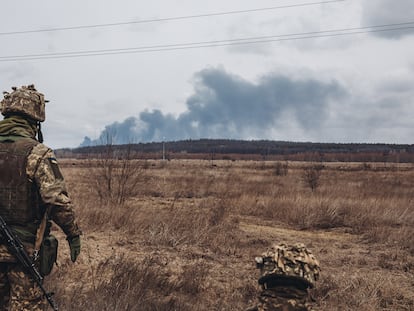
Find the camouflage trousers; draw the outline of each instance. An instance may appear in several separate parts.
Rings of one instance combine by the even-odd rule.
[[[0,311],[38,311],[47,310],[48,305],[46,299],[43,298],[43,294],[37,285],[22,269],[18,264],[7,262],[0,262]]]
[[[307,291],[297,289],[288,287],[276,287],[278,288],[263,289],[258,298],[258,304],[254,307],[249,310],[266,311],[312,311],[314,310],[309,302],[308,294]]]

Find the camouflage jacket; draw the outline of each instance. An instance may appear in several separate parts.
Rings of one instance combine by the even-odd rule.
[[[72,204],[67,191],[64,179],[60,171],[53,151],[43,144],[39,143],[34,146],[29,155],[27,160],[26,173],[28,179],[37,185],[38,191],[42,204],[50,208],[49,218],[61,228],[67,237],[78,236],[81,232],[76,222]],[[12,136],[31,137],[32,133],[31,129],[26,126],[19,126],[18,132],[14,126],[12,134],[7,119],[0,122],[0,138],[9,136],[11,133]],[[37,228],[13,228],[19,236],[28,236],[35,235]],[[0,261],[8,261],[12,258],[5,246],[0,244]],[[27,240],[25,237],[23,240]],[[29,244],[28,248],[31,248]]]
[[[263,289],[258,297],[258,303],[254,306],[247,309],[244,311],[314,311],[308,294],[306,290],[300,290],[290,286],[279,286],[279,287],[268,289]]]

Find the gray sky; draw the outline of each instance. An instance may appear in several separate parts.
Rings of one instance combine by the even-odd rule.
[[[36,1],[3,2],[0,35],[3,43],[0,55],[0,87],[7,91],[12,86],[34,83],[50,102],[47,106],[47,118],[43,128],[46,143],[53,148],[76,147],[88,136],[93,143],[110,132],[118,143],[205,138],[266,139],[296,141],[413,143],[414,131],[414,0],[346,0],[322,4],[304,5],[319,2],[314,0],[258,0],[196,1],[192,0],[114,1],[99,0],[65,1],[48,0]],[[290,36],[266,38],[274,41],[251,44],[132,53],[94,56],[6,61],[11,56],[121,49],[264,37],[290,34]],[[42,32],[26,32],[34,30],[140,21],[258,9],[270,9],[241,13],[100,27]],[[389,29],[390,27],[360,28],[371,26],[407,23],[413,23],[393,27],[407,29],[345,35],[321,31],[357,28],[351,32]]]

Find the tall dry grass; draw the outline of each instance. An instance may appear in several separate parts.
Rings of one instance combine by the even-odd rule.
[[[414,166],[383,166],[352,164],[326,164],[318,180],[318,187],[313,189],[302,179],[309,165],[305,163],[284,163],[282,175],[278,162],[236,161],[215,161],[213,167],[210,161],[149,161],[140,166],[140,187],[121,204],[101,202],[90,169],[79,161],[66,161],[63,170],[76,205],[76,212],[84,232],[84,251],[77,266],[73,267],[67,262],[56,269],[48,284],[56,284],[57,299],[63,309],[74,310],[113,310],[242,310],[253,303],[257,290],[257,273],[254,268],[253,259],[271,244],[283,240],[305,242],[322,262],[322,278],[313,293],[319,310],[414,310],[412,283],[414,263],[414,209]],[[65,280],[69,280],[70,286],[65,286]]]

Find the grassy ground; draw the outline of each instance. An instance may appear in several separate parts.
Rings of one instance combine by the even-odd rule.
[[[321,262],[321,278],[312,294],[316,300],[315,306],[320,310],[414,310],[413,274],[414,266],[414,166],[399,164],[371,164],[335,163],[320,165],[309,163],[284,163],[252,161],[210,161],[186,160],[129,162],[126,172],[122,170],[122,160],[110,170],[101,162],[63,160],[61,164],[84,233],[82,254],[75,264],[70,263],[67,246],[62,235],[56,231],[61,241],[58,265],[45,285],[56,292],[56,299],[63,310],[242,310],[253,303],[258,290],[254,258],[273,243],[286,242],[301,242],[308,246]],[[316,173],[317,185],[309,178],[309,171]],[[129,184],[122,185],[126,178]]]

